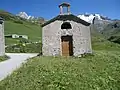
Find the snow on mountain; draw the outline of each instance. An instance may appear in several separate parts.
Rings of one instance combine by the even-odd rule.
[[[99,14],[92,14],[84,13],[86,14],[82,14],[78,15],[79,18],[84,20],[90,23],[93,23],[94,21],[98,23],[100,23],[101,21],[101,23],[105,21],[107,21],[107,22],[111,20],[107,17]],[[40,20],[44,21],[42,17],[36,17],[28,15],[26,12],[18,12],[20,13],[16,15],[18,16],[25,19],[30,20],[36,21]]]
[[[46,20],[42,17],[38,17],[29,15],[25,12],[20,12],[15,16],[18,16],[24,19],[25,19],[30,22],[38,24],[43,24],[45,21]]]
[[[102,16],[99,14],[89,14],[85,13],[87,14],[82,14],[78,15],[79,18],[84,20],[90,23],[92,23],[94,18],[97,18],[99,20],[104,20],[108,18],[104,16]]]
[[[34,19],[34,16],[30,16],[25,12],[18,12],[20,13],[16,15],[18,16],[25,19]]]

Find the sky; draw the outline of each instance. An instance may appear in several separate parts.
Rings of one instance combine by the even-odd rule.
[[[60,12],[58,5],[63,2],[67,2],[71,4],[71,13],[77,15],[87,13],[97,13],[108,17],[114,19],[120,19],[120,0],[0,0],[0,9],[5,10],[14,14],[18,14],[20,12],[25,12],[29,15],[35,16],[39,17],[38,16],[44,17],[46,19],[50,19],[58,15]]]

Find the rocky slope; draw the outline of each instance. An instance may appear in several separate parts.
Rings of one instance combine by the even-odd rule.
[[[98,32],[102,34],[103,36],[104,37],[110,41],[117,43],[119,43],[120,45],[120,20],[116,19],[116,20],[109,19],[108,17],[100,15],[101,14],[80,14],[82,15],[78,15],[78,17],[92,24],[92,31],[92,35],[99,35],[97,33],[93,33],[94,32]]]
[[[90,23],[95,25],[97,30],[100,32],[100,31],[104,30],[105,26],[113,22],[112,21],[112,20],[105,16],[103,16],[99,14],[82,14],[78,15],[78,17]]]

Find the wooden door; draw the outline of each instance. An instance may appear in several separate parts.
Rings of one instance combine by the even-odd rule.
[[[61,37],[62,41],[61,39],[62,43],[62,56],[72,56],[73,54],[72,40],[72,36],[63,36]]]

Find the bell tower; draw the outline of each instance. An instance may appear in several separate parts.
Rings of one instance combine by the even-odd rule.
[[[60,11],[60,15],[70,14],[70,4],[68,3],[64,3],[66,2],[63,3],[59,5]]]

